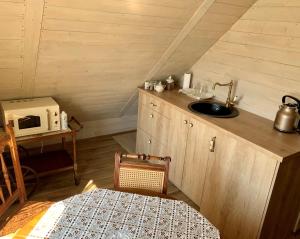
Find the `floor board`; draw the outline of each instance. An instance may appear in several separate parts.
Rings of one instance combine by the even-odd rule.
[[[136,142],[136,131],[132,131],[134,132],[129,132],[116,135],[113,136],[113,138],[116,142],[122,146],[122,148],[123,148],[129,152],[135,152]]]

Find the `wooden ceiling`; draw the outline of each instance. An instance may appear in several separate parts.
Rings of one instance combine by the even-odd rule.
[[[0,99],[46,96],[52,96],[57,99],[64,109],[76,116],[82,121],[88,121],[119,117],[136,88],[147,79],[160,78],[170,74],[180,75],[195,63],[241,16],[251,5],[256,0],[111,0],[0,0]]]

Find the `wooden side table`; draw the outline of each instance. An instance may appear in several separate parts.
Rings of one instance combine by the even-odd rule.
[[[36,171],[39,177],[57,173],[69,170],[73,170],[75,185],[79,185],[80,181],[80,178],[77,171],[77,158],[76,135],[76,131],[69,128],[66,130],[62,130],[46,133],[32,135],[19,137],[16,137],[17,144],[32,142],[37,142],[57,138],[61,138],[62,145],[62,149],[60,150],[45,152],[41,154],[34,155],[30,155],[27,159],[22,160],[21,164],[23,164],[32,168]],[[72,141],[72,156],[66,151],[65,144],[67,137],[71,137]]]

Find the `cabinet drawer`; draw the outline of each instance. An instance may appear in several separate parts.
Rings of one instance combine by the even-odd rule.
[[[161,142],[159,140],[152,137],[142,130],[138,128],[137,132],[136,151],[137,153],[146,154],[163,157],[168,156],[169,156],[167,148],[167,146]]]
[[[138,127],[147,133],[161,142],[167,145],[168,143],[168,136],[169,132],[170,120],[157,112],[144,106],[141,106],[139,110],[139,116]]]
[[[138,128],[137,131],[136,148],[136,152],[142,154],[150,154],[151,146],[152,141],[150,136],[142,130]]]
[[[148,108],[153,110],[168,118],[170,117],[170,106],[162,101],[156,98],[146,94],[140,94],[140,100],[142,105],[147,107]]]
[[[143,105],[140,105],[138,115],[138,128],[142,129],[144,131],[150,135],[151,135],[154,122],[154,118],[153,120],[154,115],[152,110],[148,108]]]

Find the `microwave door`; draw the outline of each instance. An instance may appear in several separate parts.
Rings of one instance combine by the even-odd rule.
[[[27,116],[20,118],[17,119],[18,123],[17,125],[18,125],[19,130],[35,128],[40,128],[41,126],[41,117],[36,115],[27,115]]]
[[[19,116],[15,115],[14,120],[14,127],[15,135],[18,136],[28,135],[32,134],[36,134],[48,131],[49,130],[48,121],[48,113],[47,111],[43,111],[38,114],[33,112],[26,112],[26,114]]]

